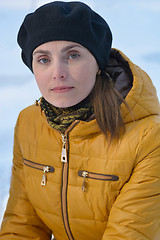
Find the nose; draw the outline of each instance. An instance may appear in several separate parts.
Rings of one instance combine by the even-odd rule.
[[[54,61],[51,67],[52,67],[52,72],[51,70],[52,78],[55,80],[61,80],[61,81],[66,79],[67,75],[67,70],[65,64],[60,60],[58,59]]]

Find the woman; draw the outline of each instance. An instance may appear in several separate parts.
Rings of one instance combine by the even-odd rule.
[[[0,239],[50,240],[52,233],[57,240],[71,239],[78,240],[109,240],[113,239],[134,240],[160,240],[160,234],[160,129],[160,109],[155,89],[149,77],[145,72],[135,65],[119,50],[111,49],[112,34],[105,20],[82,2],[52,2],[41,7],[34,12],[26,16],[18,34],[18,42],[22,50],[22,59],[33,73],[43,97],[33,105],[23,110],[19,115],[15,129],[13,166],[10,191],[10,195],[4,216],[0,233]]]

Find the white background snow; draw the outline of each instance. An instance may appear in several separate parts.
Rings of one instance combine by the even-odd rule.
[[[39,6],[50,1],[22,0],[6,0],[0,2],[0,86],[0,223],[7,202],[10,180],[12,161],[13,138],[14,128],[19,112],[27,106],[34,103],[35,99],[39,98],[40,94],[35,82],[32,74],[22,62],[20,56],[20,50],[16,42],[17,32],[26,14],[34,10]],[[83,2],[89,5],[101,15],[102,15],[109,24],[113,33],[113,47],[120,49],[134,62],[146,71],[151,77],[156,87],[159,98],[160,100],[160,82],[159,80],[160,64],[160,1],[158,0],[106,0],[84,0]]]

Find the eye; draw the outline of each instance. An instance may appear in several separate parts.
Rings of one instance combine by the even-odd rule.
[[[38,59],[38,62],[44,64],[48,63],[49,62],[51,61],[47,58],[43,57],[43,58]]]
[[[76,52],[70,52],[72,53],[68,53],[67,57],[65,58],[68,59],[72,60],[77,58],[80,57],[80,54]]]

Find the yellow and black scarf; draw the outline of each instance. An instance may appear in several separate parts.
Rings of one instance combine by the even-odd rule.
[[[48,121],[51,127],[61,132],[62,133],[64,133],[67,129],[75,120],[79,120],[86,121],[90,118],[93,113],[94,112],[93,107],[89,100],[89,97],[85,99],[81,102],[74,106],[66,108],[59,108],[54,106],[49,103],[42,97],[41,102],[41,106],[44,111]]]

